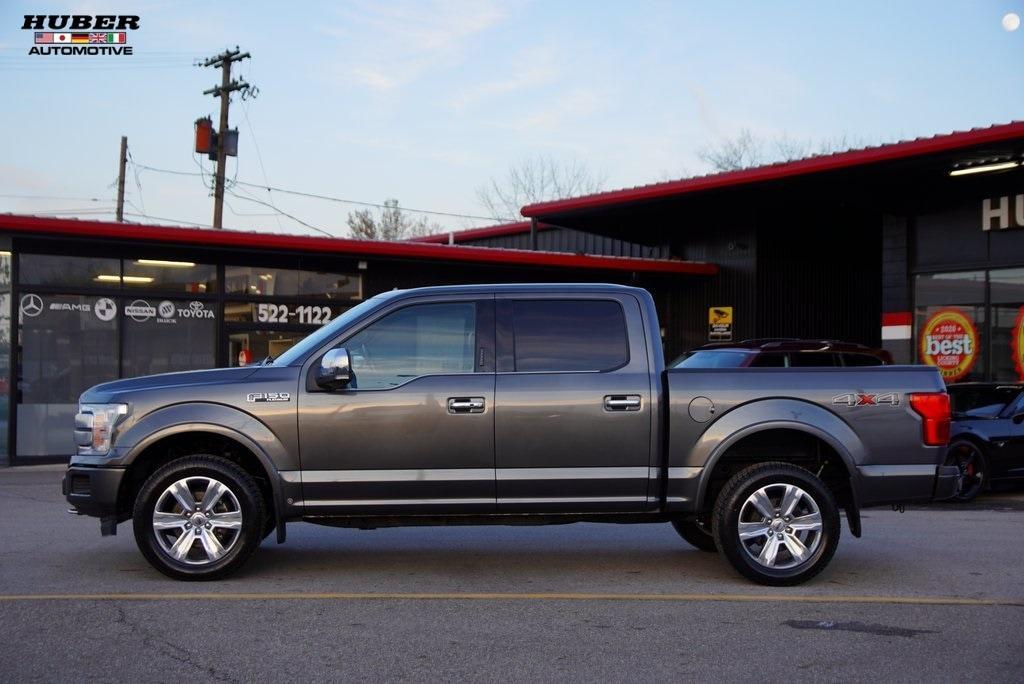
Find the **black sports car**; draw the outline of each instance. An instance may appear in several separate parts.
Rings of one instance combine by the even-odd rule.
[[[957,465],[961,470],[962,486],[954,500],[966,502],[972,500],[994,480],[1024,479],[1024,384],[980,383],[953,384],[948,388],[952,405],[952,422],[947,464]]]

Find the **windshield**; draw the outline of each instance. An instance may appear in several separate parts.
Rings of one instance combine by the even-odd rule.
[[[952,404],[952,413],[959,416],[977,418],[996,418],[1020,395],[1021,388],[1014,386],[982,387],[962,387],[950,386],[949,391]]]
[[[750,354],[749,352],[737,350],[699,350],[686,355],[683,359],[674,363],[673,368],[732,368],[745,366]]]
[[[377,295],[347,310],[329,324],[322,327],[301,340],[274,360],[271,365],[278,366],[289,366],[305,356],[305,355],[328,341],[351,323],[378,306],[385,300],[394,295],[395,291]]]

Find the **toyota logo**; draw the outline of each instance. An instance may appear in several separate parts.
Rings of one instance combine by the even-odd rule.
[[[20,301],[20,310],[23,315],[30,317],[38,316],[43,310],[43,302],[41,296],[34,294],[25,294]]]

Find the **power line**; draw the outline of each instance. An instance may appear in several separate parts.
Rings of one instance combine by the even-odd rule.
[[[283,211],[264,201],[251,197],[243,197],[228,189],[229,194],[239,199],[246,200],[257,203],[272,209],[304,226],[316,231],[326,236],[334,238],[339,237],[327,231],[304,221],[287,212]]]
[[[239,185],[291,195],[340,203],[384,209],[394,208],[388,205],[305,192],[243,181],[234,182]],[[514,222],[518,219],[502,217],[473,215],[422,209],[401,206],[400,209],[404,212],[408,212],[456,218],[462,218],[492,221],[507,223]],[[137,164],[140,169],[161,173],[186,176],[197,176],[204,175],[199,173],[164,169],[141,164]]]
[[[248,104],[243,100],[241,104],[244,118],[251,135],[264,182],[269,186],[269,181],[264,164],[261,153],[252,124],[248,115]],[[274,203],[270,191],[267,190],[268,198],[273,206],[275,211],[279,211]],[[279,217],[275,216],[279,229],[281,229],[281,223]],[[237,165],[236,167],[236,177],[237,175]]]
[[[58,200],[81,201],[97,202],[106,201],[113,201],[109,198],[81,197],[50,195],[16,194],[0,194],[0,198],[21,199],[43,199]]]

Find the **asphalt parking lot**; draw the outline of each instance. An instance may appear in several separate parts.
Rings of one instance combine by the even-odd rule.
[[[179,583],[165,578],[144,563],[125,524],[114,538],[100,538],[97,520],[67,515],[59,489],[58,468],[0,468],[0,614],[6,637],[0,641],[0,681],[147,680],[395,680],[616,681],[657,678],[818,681],[843,679],[1020,681],[1024,676],[1024,495],[999,493],[967,508],[945,505],[906,511],[872,510],[864,515],[865,538],[845,534],[831,567],[801,588],[773,589],[746,583],[715,555],[692,550],[666,525],[575,525],[540,528],[421,528],[360,531],[291,524],[286,546],[267,541],[244,571],[221,583]]]

